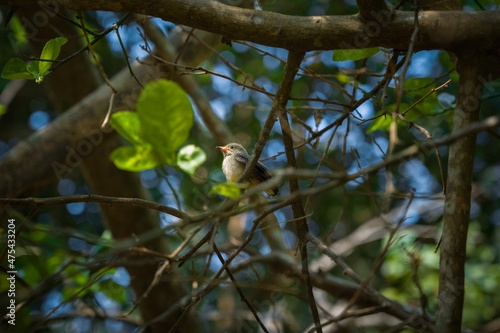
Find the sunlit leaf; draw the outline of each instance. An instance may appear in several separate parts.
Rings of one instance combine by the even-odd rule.
[[[113,246],[113,240],[112,233],[107,229],[102,233],[98,243],[96,244],[94,249],[94,253],[101,253],[107,250]]]
[[[206,155],[204,151],[200,147],[193,145],[187,145],[180,149],[177,155],[177,166],[184,171],[189,174],[194,174],[199,166],[203,164],[206,160]]]
[[[40,59],[47,60],[55,60],[58,56],[60,52],[61,46],[67,42],[67,39],[63,37],[58,37],[48,41],[45,45],[40,57]],[[38,83],[42,82],[43,78],[47,75],[52,65],[52,61],[43,61],[33,60],[29,66],[27,66],[27,71],[32,74],[36,81]]]
[[[37,83],[41,83],[43,80],[43,75],[41,75],[40,70],[40,62],[38,61],[32,61],[27,67],[28,72],[32,75]]]
[[[357,49],[342,49],[334,50],[332,57],[333,61],[345,61],[349,60],[353,61],[368,58],[374,55],[380,51],[380,48],[376,47],[371,48]]]
[[[6,113],[6,107],[2,104],[0,104],[0,115],[2,115]]]
[[[110,119],[110,123],[113,128],[121,135],[127,139],[131,144],[138,145],[146,145],[147,141],[144,137],[139,119],[137,112],[125,111],[121,111],[113,114]]]
[[[221,195],[232,199],[237,199],[241,194],[241,185],[235,183],[229,182],[225,183],[217,184],[211,188],[210,194],[211,193],[213,193]]]
[[[355,80],[351,77],[343,73],[339,73],[337,76],[337,79],[340,83],[345,84],[349,83],[354,81]]]
[[[187,140],[194,118],[192,107],[187,95],[178,84],[165,80],[160,80],[150,83],[144,88],[139,97],[137,105],[137,110],[145,138],[154,147],[163,153],[167,159],[167,164],[175,164],[175,151]]]
[[[118,169],[137,172],[158,167],[165,164],[161,155],[154,147],[136,146],[128,146],[124,147],[119,147],[110,154],[110,158]]]
[[[56,60],[59,55],[62,45],[67,44],[67,39],[63,37],[56,37],[56,38],[49,40],[45,45],[41,54],[40,58],[46,60]],[[44,61],[40,61],[39,68],[39,72],[43,75],[45,75],[52,65],[52,62]]]
[[[19,58],[11,58],[6,64],[3,69],[1,74],[1,78],[13,80],[18,79],[34,79],[34,76],[28,72],[27,67],[24,61]]]
[[[379,117],[374,120],[371,125],[367,128],[366,132],[367,134],[379,129],[384,131],[388,131],[393,120],[391,115],[386,114]]]

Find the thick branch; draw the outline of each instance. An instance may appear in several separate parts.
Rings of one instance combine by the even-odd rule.
[[[93,202],[112,206],[125,207],[140,207],[148,209],[155,210],[174,216],[180,219],[184,219],[189,216],[183,212],[171,207],[147,200],[138,198],[132,198],[114,197],[92,194],[90,195],[73,195],[60,197],[46,198],[36,198],[32,197],[28,198],[0,198],[0,206],[24,206],[39,207],[49,205],[67,204],[81,202],[87,202],[85,203]]]
[[[311,50],[349,48],[360,48],[376,46],[405,50],[414,29],[413,12],[395,11],[393,18],[390,11],[383,10],[371,15],[377,19],[364,23],[358,15],[346,16],[313,16],[309,17],[285,15],[271,12],[244,9],[226,5],[215,1],[201,0],[153,0],[144,2],[130,0],[110,1],[100,0],[95,1],[70,0],[62,2],[48,1],[44,4],[60,9],[93,10],[140,13],[161,18],[168,21],[220,34],[229,39],[240,39],[270,46],[306,51]],[[430,49],[452,49],[464,44],[481,45],[481,49],[498,49],[500,37],[500,10],[473,12],[452,11],[448,12],[423,12],[419,14],[420,31],[419,38],[415,45],[415,50]],[[31,6],[40,4],[40,0],[0,0],[1,5]]]
[[[437,323],[437,331],[445,333],[450,332],[459,332],[461,328],[463,305],[465,288],[464,281],[464,271],[466,252],[466,245],[470,214],[472,173],[474,162],[474,154],[476,135],[474,134],[458,140],[450,146],[449,155],[447,183],[447,190],[445,202],[443,231],[441,246]],[[469,127],[479,119],[479,114],[483,84],[481,77],[483,62],[480,54],[458,54],[459,92],[453,122],[453,133]]]

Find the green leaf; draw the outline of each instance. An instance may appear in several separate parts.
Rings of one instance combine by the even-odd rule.
[[[6,113],[6,107],[2,104],[0,104],[0,115],[2,115]]]
[[[67,39],[63,37],[56,37],[56,38],[49,40],[45,45],[42,51],[40,58],[46,60],[56,60],[60,52],[61,46],[67,43]],[[40,61],[39,66],[39,71],[43,77],[52,65],[52,62]]]
[[[332,57],[333,61],[343,61],[352,60],[352,61],[364,59],[372,56],[379,52],[381,48],[375,47],[371,48],[357,49],[342,49],[334,50]]]
[[[14,15],[11,20],[9,24],[9,26],[13,33],[13,35],[12,36],[9,32],[8,37],[11,43],[13,42],[17,44],[19,48],[19,44],[24,44],[28,42],[26,25],[27,24],[22,22],[18,15]]]
[[[337,76],[337,80],[340,82],[338,83],[347,84],[354,81],[354,79],[343,73],[339,73]]]
[[[47,272],[51,273],[55,271],[60,268],[60,267],[65,261],[68,257],[68,253],[62,249],[58,249],[51,253],[51,255],[44,261]]]
[[[82,297],[86,295],[88,291],[88,289],[84,289],[83,291],[79,293],[78,292],[83,288],[80,286],[65,285],[62,289],[62,293],[63,299],[67,301],[68,300],[75,296],[78,293],[78,297]]]
[[[423,95],[433,88],[435,88],[435,83],[432,79],[428,78],[413,78],[406,80],[404,84],[404,91],[411,96],[419,95]]]
[[[28,72],[25,62],[19,58],[11,58],[4,67],[1,74],[2,78],[13,80],[18,79],[34,79],[33,75]]]
[[[27,67],[28,72],[32,75],[37,83],[41,83],[43,80],[44,75],[41,75],[40,68],[40,62],[38,61],[32,61]]]
[[[87,283],[89,279],[88,275],[78,272],[74,269],[69,268],[64,272],[68,277],[67,282],[62,289],[62,293],[65,300],[69,299],[78,293],[78,297],[82,297],[88,293],[88,287],[82,290],[83,286]]]
[[[127,299],[127,294],[125,288],[117,283],[110,279],[105,279],[107,280],[102,280],[99,284],[100,288],[98,290],[106,294],[107,296],[121,304],[126,303]]]
[[[416,115],[413,116],[415,119],[423,115],[427,115],[434,114],[441,111],[437,98],[437,92],[434,92],[422,99],[424,100],[418,101],[423,97],[430,91],[435,88],[436,85],[431,78],[413,78],[407,80],[404,85],[405,92],[412,98],[409,104],[412,105],[418,102],[412,111],[411,109],[408,114],[413,113],[418,113],[418,116]],[[404,110],[401,107],[400,110]],[[413,118],[408,120],[414,120]]]
[[[193,175],[196,171],[199,166],[203,164],[206,160],[206,155],[204,151],[199,147],[195,145],[187,145],[180,149],[177,155],[177,166],[188,174]]]
[[[175,151],[187,140],[194,118],[192,107],[186,93],[176,83],[165,80],[159,80],[150,83],[144,88],[139,97],[137,105],[137,110],[145,138],[154,147],[163,153],[167,160],[167,164],[171,165],[175,163]]]
[[[58,37],[48,41],[45,45],[41,54],[40,58],[44,60],[55,60],[58,56],[60,52],[61,46],[67,42],[67,39],[63,37]],[[27,67],[27,71],[32,74],[35,79],[37,83],[42,83],[43,79],[49,72],[52,62],[48,61],[41,61],[35,60]]]
[[[217,184],[213,186],[210,192],[211,193],[219,194],[220,195],[233,199],[237,199],[241,194],[241,184],[239,184],[231,182],[227,182],[225,183]]]
[[[113,114],[110,119],[110,123],[113,128],[121,135],[127,139],[131,144],[138,145],[146,145],[147,143],[142,130],[139,118],[137,112],[125,111],[121,111]]]
[[[393,120],[391,115],[390,114],[386,114],[379,117],[373,121],[371,125],[367,128],[366,132],[367,134],[379,129],[384,131],[388,131]]]
[[[388,132],[393,120],[392,114],[385,114],[378,118],[373,121],[371,125],[367,129],[367,134],[379,129]],[[419,113],[411,112],[414,110],[410,110],[405,116],[406,120],[414,121],[422,115]],[[401,114],[410,107],[407,103],[400,103],[398,111]],[[407,126],[407,123],[400,119],[396,117],[396,123],[398,127],[403,127]],[[386,110],[393,111],[395,107],[395,104],[391,104],[386,107]],[[378,111],[376,115],[382,114],[382,111]]]
[[[144,146],[128,146],[124,147],[119,147],[110,154],[110,158],[118,169],[137,172],[158,167],[164,164],[164,160],[157,150],[152,147]]]

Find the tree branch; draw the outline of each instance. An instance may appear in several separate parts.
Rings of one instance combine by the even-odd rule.
[[[49,198],[0,198],[0,206],[24,206],[39,207],[49,205],[67,204],[81,202],[92,202],[111,205],[113,206],[130,207],[140,207],[159,211],[182,219],[187,218],[188,215],[174,208],[156,203],[152,201],[136,198],[127,198],[111,197],[107,196],[90,194],[91,195],[74,195]]]
[[[358,15],[344,16],[313,16],[309,17],[285,15],[271,12],[238,8],[214,1],[202,0],[171,0],[167,2],[160,0],[152,0],[144,3],[131,0],[109,1],[102,0],[98,1],[70,0],[62,2],[31,0],[0,0],[0,4],[22,6],[45,5],[60,8],[79,10],[113,11],[138,13],[158,17],[171,22],[223,35],[227,39],[240,39],[264,45],[304,51],[346,48],[361,48],[378,46],[403,50],[408,47],[408,42],[414,29],[412,12],[395,11],[392,18],[389,11],[382,11],[371,15],[376,19],[363,23]],[[452,49],[465,44],[480,45],[482,49],[498,49],[500,17],[498,10],[479,12],[423,12],[418,15],[421,28],[418,40],[415,45],[415,50],[444,49]]]
[[[288,165],[290,168],[296,168],[297,166],[293,144],[293,140],[291,128],[288,119],[288,114],[286,110],[286,106],[289,99],[292,86],[295,78],[305,54],[300,52],[289,51],[288,57],[282,81],[278,89],[271,111],[278,114],[281,127]],[[292,208],[294,219],[298,219],[296,223],[296,234],[298,238],[301,256],[302,268],[302,272],[306,284],[307,298],[313,316],[315,327],[317,332],[322,332],[322,328],[317,307],[312,288],[308,266],[307,243],[308,226],[303,205],[300,198],[297,198],[292,201]],[[290,179],[290,193],[299,192],[299,188],[297,179]]]

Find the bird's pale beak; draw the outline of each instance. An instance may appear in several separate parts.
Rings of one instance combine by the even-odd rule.
[[[229,149],[228,147],[224,146],[217,146],[215,147],[224,153],[226,153]]]

